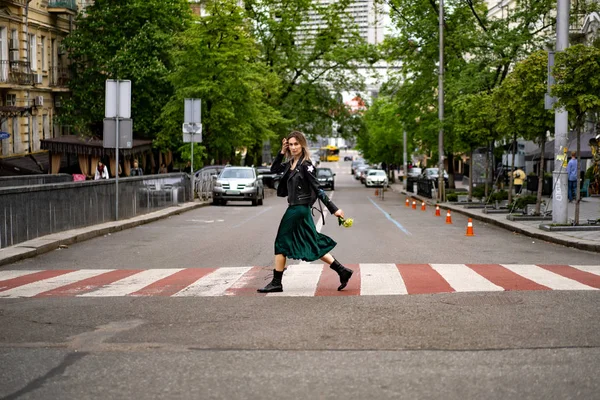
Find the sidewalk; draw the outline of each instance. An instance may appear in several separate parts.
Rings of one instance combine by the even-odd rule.
[[[132,218],[119,221],[114,221],[96,225],[61,232],[40,237],[8,247],[0,249],[0,266],[18,261],[27,258],[36,256],[56,249],[60,247],[87,240],[96,237],[131,228],[182,213],[197,208],[205,206],[210,204],[210,202],[197,200],[193,202],[189,202]]]
[[[514,232],[550,242],[588,251],[600,252],[600,230],[576,231],[572,230],[560,231],[547,231],[540,228],[540,224],[552,224],[551,219],[545,220],[507,220],[508,213],[492,214],[484,213],[482,208],[465,208],[464,204],[448,203],[441,203],[440,208],[459,213],[471,218],[498,226]],[[584,223],[589,219],[595,219],[600,218],[600,197],[585,197],[580,203],[580,212],[579,219],[580,223]],[[420,201],[424,201],[429,205],[434,205],[435,201],[404,190],[404,186],[400,183],[389,185],[393,191],[407,195]],[[568,220],[574,219],[575,205],[571,202],[568,206]],[[547,210],[552,210],[552,199],[548,197],[542,197],[549,204]]]

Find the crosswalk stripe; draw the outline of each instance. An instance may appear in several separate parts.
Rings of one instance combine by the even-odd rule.
[[[395,264],[360,264],[361,286],[361,295],[399,295],[408,294],[406,287],[398,269]]]
[[[456,292],[494,291],[503,291],[503,288],[489,281],[474,271],[470,268],[463,264],[430,264],[432,268],[436,270],[450,285]]]
[[[31,297],[43,292],[54,289],[85,279],[107,272],[107,270],[95,270],[92,269],[88,270],[78,270],[43,280],[31,283],[8,290],[0,293],[0,297],[14,298],[23,297]]]
[[[11,271],[0,271],[0,286],[1,288],[2,281],[8,280],[35,273],[39,271],[27,270],[13,270]]]
[[[378,264],[373,263],[345,264],[355,272],[346,289],[338,293],[339,276],[326,265],[303,263],[288,266],[283,279],[284,293],[269,293],[267,296],[364,296],[486,291],[523,290],[600,290],[600,266],[512,264]],[[211,296],[265,296],[255,291],[268,283],[272,276],[271,267],[243,267],[223,268],[151,269],[147,270],[129,269],[30,270],[0,271],[0,294],[0,298],[77,296],[82,297],[155,296],[190,297]]]
[[[600,265],[570,265],[573,267],[586,272],[600,276]]]
[[[526,264],[513,264],[511,265],[503,265],[503,266],[524,277],[554,290],[594,290],[596,289],[573,280],[549,271],[536,265]]]
[[[184,289],[174,295],[175,297],[186,296],[221,296],[240,278],[252,268],[250,267],[234,267],[230,268],[220,268],[211,273],[206,275]]]
[[[323,269],[323,264],[301,264],[289,266],[288,268],[284,273],[283,281],[284,293],[270,293],[266,296],[313,296],[316,290],[317,285]]]
[[[155,269],[151,270],[146,270],[128,277],[109,284],[100,289],[80,295],[79,297],[100,297],[125,296],[135,292],[145,287],[150,285],[155,281],[164,278],[182,270],[183,269]]]

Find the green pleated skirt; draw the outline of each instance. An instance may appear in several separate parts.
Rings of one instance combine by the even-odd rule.
[[[311,213],[311,208],[307,205],[296,205],[288,207],[280,223],[274,246],[275,254],[282,254],[288,258],[306,261],[313,261],[320,258],[332,250],[337,244],[334,240],[327,236],[317,232]]]

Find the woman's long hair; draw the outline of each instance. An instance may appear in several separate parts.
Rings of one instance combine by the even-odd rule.
[[[310,153],[305,135],[299,131],[292,131],[287,137],[288,142],[290,138],[295,138],[302,147],[302,154],[298,161],[301,165],[304,160],[310,160]],[[287,160],[293,159],[291,153],[288,146],[286,153]]]

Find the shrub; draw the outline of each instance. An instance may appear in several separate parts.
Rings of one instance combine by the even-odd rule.
[[[490,201],[498,201],[507,200],[508,198],[508,192],[504,190],[501,190],[494,193],[490,196]]]
[[[510,206],[510,208],[519,209],[525,209],[527,204],[536,204],[537,200],[537,196],[533,195],[525,195],[527,196],[523,196],[516,198]]]
[[[453,192],[455,193],[448,193],[446,197],[447,197],[447,201],[452,202],[456,202],[458,198],[458,197],[457,193]]]
[[[485,187],[483,184],[482,186],[474,187],[472,191],[472,197],[477,198],[483,198],[485,194]]]

